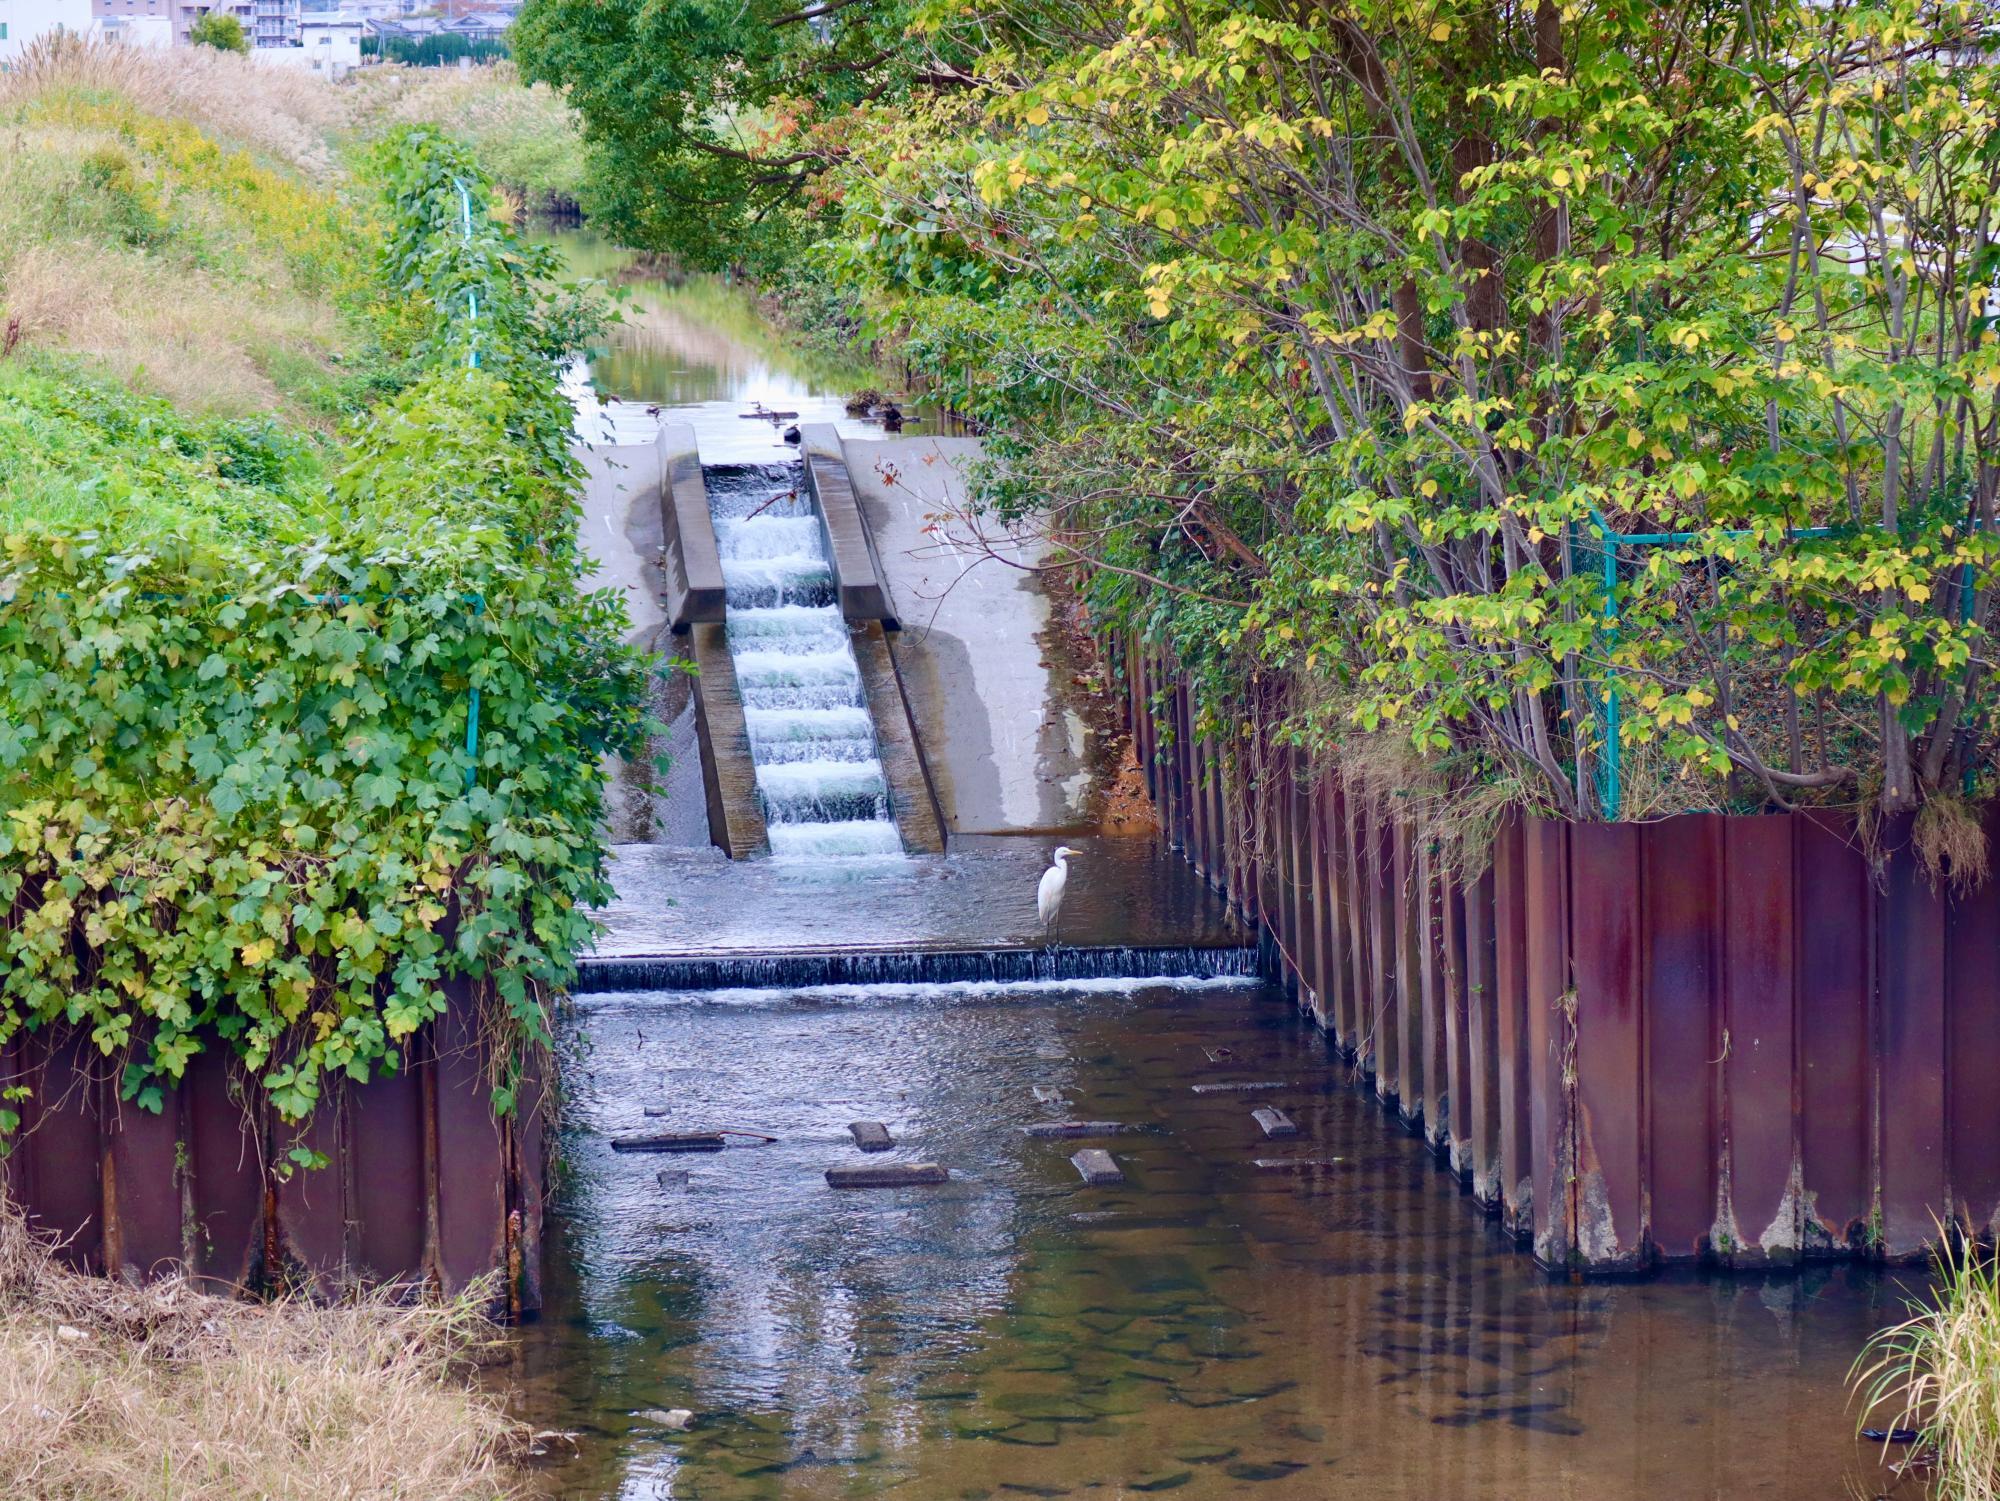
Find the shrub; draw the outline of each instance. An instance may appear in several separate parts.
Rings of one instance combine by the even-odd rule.
[[[379,274],[399,310],[382,335],[420,374],[368,413],[338,461],[249,423],[189,425],[157,406],[17,388],[0,413],[29,436],[16,452],[56,455],[0,472],[6,526],[0,588],[0,1042],[21,1029],[71,1023],[124,1064],[124,1097],[156,1109],[193,1054],[218,1045],[236,1052],[285,1120],[309,1115],[328,1071],[362,1079],[398,1067],[405,1042],[464,986],[515,1063],[547,1041],[547,996],[567,981],[606,889],[599,833],[603,756],[632,747],[641,729],[642,673],[616,592],[582,593],[574,538],[577,479],[558,360],[590,328],[587,309],[548,285],[551,255],[520,244],[485,211],[490,191],[462,147],[430,132],[403,131],[372,158],[388,221]],[[500,1078],[495,1104],[511,1107],[511,1078]]]
[[[237,17],[227,12],[209,11],[198,17],[189,28],[188,36],[190,44],[243,55],[249,54],[250,44]]]

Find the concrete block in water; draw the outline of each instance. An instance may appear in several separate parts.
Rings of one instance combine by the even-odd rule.
[[[1267,1137],[1290,1137],[1298,1134],[1298,1127],[1283,1111],[1272,1107],[1260,1107],[1251,1112]]]
[[[725,1145],[725,1138],[719,1133],[664,1133],[655,1135],[614,1138],[611,1144],[615,1152],[693,1152],[722,1151]]]
[[[1108,1152],[1097,1148],[1087,1148],[1074,1153],[1071,1160],[1085,1183],[1092,1186],[1100,1186],[1120,1183],[1125,1180],[1122,1171]]]
[[[1270,1091],[1289,1089],[1298,1087],[1295,1083],[1288,1081],[1235,1081],[1192,1085],[1192,1091],[1198,1095],[1205,1095]]]
[[[875,1152],[886,1151],[894,1147],[894,1139],[883,1123],[871,1121],[856,1121],[849,1124],[848,1128],[854,1138],[856,1146],[863,1152]]]
[[[949,1180],[948,1170],[934,1162],[828,1168],[824,1174],[828,1185],[835,1188],[863,1188],[942,1184]]]
[[[648,1118],[660,1118],[668,1115],[671,1107],[664,1104],[648,1105],[643,1108],[643,1115]]]
[[[671,1190],[687,1189],[690,1182],[690,1172],[685,1169],[668,1169],[659,1171],[656,1176],[656,1180],[661,1188]]]
[[[1120,1122],[1104,1121],[1063,1121],[1031,1124],[1022,1128],[1024,1136],[1038,1138],[1083,1138],[1123,1134],[1134,1129]]]

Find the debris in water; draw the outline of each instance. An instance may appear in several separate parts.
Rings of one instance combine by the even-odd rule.
[[[1203,1051],[1209,1062],[1219,1064],[1231,1061],[1236,1057],[1234,1050],[1226,1046],[1205,1047]]]
[[[1065,1103],[1065,1097],[1063,1092],[1060,1088],[1049,1086],[1037,1085],[1032,1087],[1033,1095],[1037,1102],[1045,1104],[1055,1104],[1059,1105]]]
[[[1921,1436],[1918,1430],[1903,1428],[1895,1428],[1888,1430],[1865,1428],[1861,1430],[1861,1437],[1866,1440],[1878,1442],[1906,1444],[1917,1442]]]
[[[1024,1136],[1040,1138],[1080,1138],[1123,1134],[1138,1129],[1119,1122],[1107,1121],[1063,1121],[1031,1124],[1022,1128]]]
[[[1124,1175],[1115,1161],[1106,1150],[1095,1148],[1085,1148],[1073,1154],[1071,1161],[1086,1184],[1093,1186],[1101,1186],[1124,1182]]]
[[[655,1175],[660,1188],[671,1190],[687,1188],[690,1182],[690,1172],[683,1170],[662,1170]]]
[[[1192,1085],[1192,1091],[1198,1095],[1267,1091],[1296,1088],[1296,1084],[1289,1081],[1236,1081]]]
[[[1260,1107],[1251,1112],[1267,1137],[1288,1137],[1298,1135],[1298,1126],[1281,1110],[1270,1107]]]
[[[1252,1166],[1259,1171],[1280,1172],[1300,1172],[1336,1166],[1343,1161],[1340,1157],[1280,1157],[1253,1159]]]
[[[636,1415],[639,1419],[671,1431],[685,1431],[692,1425],[695,1415],[690,1409],[646,1409]]]
[[[643,1115],[648,1118],[661,1118],[669,1114],[671,1107],[664,1104],[648,1105],[643,1108]]]
[[[895,1187],[909,1185],[935,1185],[947,1182],[950,1174],[943,1166],[933,1163],[915,1163],[830,1168],[824,1173],[828,1185],[835,1188]]]
[[[666,1133],[657,1135],[616,1138],[610,1143],[616,1152],[669,1152],[722,1151],[725,1145],[725,1137],[720,1133]]]
[[[847,1126],[854,1138],[856,1146],[863,1152],[878,1152],[890,1150],[895,1144],[893,1138],[883,1123],[872,1121],[854,1121]]]

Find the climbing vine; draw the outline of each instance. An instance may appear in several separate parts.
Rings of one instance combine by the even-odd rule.
[[[409,1041],[463,986],[514,1063],[548,1039],[547,997],[568,981],[606,887],[599,833],[603,757],[637,743],[643,671],[615,592],[582,589],[574,536],[578,485],[559,361],[588,327],[587,306],[552,285],[555,265],[492,220],[488,187],[461,147],[434,133],[406,130],[381,144],[368,169],[383,191],[385,225],[373,312],[381,342],[415,377],[360,418],[337,453],[302,452],[257,427],[184,421],[159,405],[92,394],[87,382],[0,386],[0,422],[95,458],[91,515],[9,506],[0,567],[0,1043],[25,1030],[69,1023],[123,1068],[123,1096],[153,1110],[196,1053],[221,1047],[238,1057],[283,1120],[303,1120],[336,1074],[359,1080],[400,1067]],[[512,1106],[512,1072],[497,1081],[496,1104]]]

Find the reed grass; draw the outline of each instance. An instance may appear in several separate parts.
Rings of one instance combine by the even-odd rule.
[[[1875,1335],[1855,1364],[1851,1379],[1862,1400],[1863,1423],[1887,1430],[1915,1430],[1919,1449],[1933,1464],[1930,1493],[1937,1501],[2000,1501],[2000,1266],[1989,1251],[1941,1229],[1937,1285],[1928,1301],[1912,1300],[1910,1318]]]
[[[531,1493],[517,1462],[529,1436],[471,1378],[471,1362],[495,1336],[472,1301],[399,1303],[392,1292],[326,1307],[302,1300],[257,1304],[204,1294],[177,1278],[136,1287],[71,1271],[10,1205],[0,1202],[0,1496],[52,1501],[506,1501]]]

